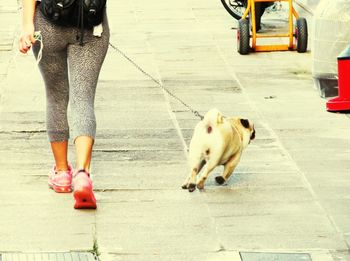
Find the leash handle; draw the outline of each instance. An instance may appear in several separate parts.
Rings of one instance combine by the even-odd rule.
[[[44,45],[43,46],[43,41],[41,33],[41,31],[35,31],[33,37],[34,35],[34,39],[40,43],[40,47],[36,61],[38,66],[39,62],[40,63],[42,56],[42,52]]]
[[[35,31],[33,36],[35,37],[33,38],[40,41],[42,38],[41,31]]]

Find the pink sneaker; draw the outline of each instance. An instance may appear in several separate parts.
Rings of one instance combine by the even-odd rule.
[[[75,203],[74,208],[77,209],[96,209],[97,205],[96,204],[96,200],[94,195],[93,190],[92,182],[90,178],[90,174],[84,170],[80,170],[75,174],[73,182],[74,192]]]
[[[71,165],[68,165],[68,170],[66,171],[58,171],[56,170],[56,166],[53,166],[52,170],[50,172],[48,182],[49,187],[53,189],[55,192],[60,193],[68,193],[72,191],[72,178],[73,170]]]

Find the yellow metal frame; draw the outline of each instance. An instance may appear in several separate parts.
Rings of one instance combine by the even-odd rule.
[[[256,31],[255,7],[255,2],[274,2],[277,0],[248,0],[248,4],[246,9],[242,17],[242,19],[246,18],[250,12],[251,13],[252,29],[252,48],[256,51],[274,51],[295,50],[296,46],[293,41],[294,34],[293,31],[293,15],[297,20],[299,17],[298,13],[295,10],[293,6],[293,0],[278,0],[284,2],[289,2],[289,32],[285,34],[258,34]],[[281,45],[257,45],[257,38],[279,38],[282,37],[289,37],[289,44]]]

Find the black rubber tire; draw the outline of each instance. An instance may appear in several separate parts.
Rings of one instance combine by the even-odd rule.
[[[249,53],[250,49],[250,35],[249,20],[247,19],[240,19],[238,23],[237,38],[237,50],[241,55],[245,55]]]
[[[244,15],[245,7],[243,6],[244,0],[237,1],[235,0],[221,0],[222,3],[227,12],[233,17],[237,20],[241,20],[243,13]]]
[[[308,39],[308,33],[307,22],[305,18],[298,18],[296,22],[295,34],[296,42],[296,46],[297,52],[302,53],[306,52],[307,51]]]

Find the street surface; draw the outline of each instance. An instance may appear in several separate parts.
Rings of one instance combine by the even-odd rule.
[[[239,55],[236,50],[236,22],[226,12],[218,0],[202,1],[198,0],[108,1],[108,9],[111,41],[147,73],[151,75],[177,96],[202,114],[215,106],[228,116],[242,116],[255,122],[256,138],[247,148],[234,174],[225,186],[216,186],[214,177],[224,169],[220,166],[210,175],[204,190],[191,193],[180,188],[188,173],[186,152],[197,118],[182,105],[171,97],[152,80],[110,47],[100,76],[95,103],[98,132],[93,154],[92,173],[99,208],[95,211],[73,210],[73,194],[57,194],[47,188],[47,176],[53,160],[45,130],[45,98],[44,87],[32,53],[26,56],[18,54],[16,43],[20,28],[20,12],[18,2],[0,0],[0,94],[0,200],[1,204],[0,227],[0,252],[5,260],[23,260],[19,258],[6,258],[6,253],[73,252],[95,251],[102,261],[115,260],[229,260],[234,261],[273,260],[287,260],[338,261],[349,260],[350,228],[350,120],[347,114],[328,113],[325,109],[325,102],[314,87],[311,75],[311,53],[300,54],[295,52],[253,53],[246,56]],[[276,19],[271,15],[263,21],[263,26],[284,23],[278,15]],[[270,255],[264,260],[264,253],[289,253],[274,259]],[[70,145],[70,161],[74,163],[74,147]]]

